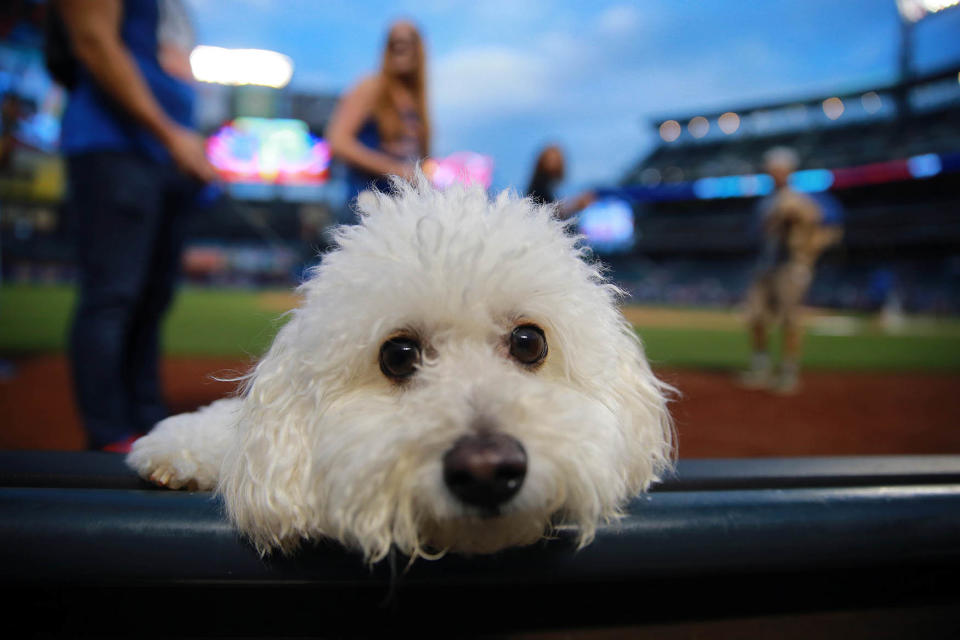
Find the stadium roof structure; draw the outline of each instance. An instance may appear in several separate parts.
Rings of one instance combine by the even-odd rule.
[[[762,133],[764,124],[769,125],[771,116],[776,112],[786,111],[790,123],[796,128],[811,125],[809,115],[801,116],[797,110],[801,107],[815,111],[823,110],[823,123],[839,120],[846,110],[846,105],[841,111],[835,102],[826,103],[835,99],[845,104],[860,102],[863,113],[858,115],[882,117],[896,115],[894,103],[886,103],[882,96],[918,88],[923,89],[940,82],[960,85],[960,66],[942,69],[936,72],[881,86],[870,86],[823,95],[819,94],[781,100],[774,102],[756,102],[740,106],[678,114],[674,113],[657,114],[647,119],[655,129],[670,121],[682,123],[701,117],[709,122],[716,121],[728,114],[736,115],[740,119],[756,116],[758,112],[768,120],[755,130]],[[692,141],[699,139],[691,131],[689,136],[681,136],[676,142]],[[738,132],[739,127],[730,131],[728,135]],[[921,108],[925,106],[921,97]],[[728,133],[721,126],[721,132]]]
[[[761,174],[763,154],[773,146],[789,146],[797,152],[802,170],[839,170],[892,161],[906,162],[917,157],[929,158],[913,162],[922,172],[931,170],[931,154],[937,155],[940,168],[946,170],[942,156],[952,156],[960,151],[960,65],[894,84],[752,105],[706,111],[691,115],[653,117],[651,121],[663,141],[633,167],[623,179],[622,184],[673,193],[672,199],[698,179],[732,176],[749,177]],[[955,160],[946,159],[951,169]]]

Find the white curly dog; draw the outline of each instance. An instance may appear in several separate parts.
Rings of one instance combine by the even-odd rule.
[[[670,464],[672,433],[665,386],[652,373],[636,335],[615,306],[620,292],[606,281],[547,207],[504,191],[492,201],[481,187],[433,190],[421,175],[414,186],[396,181],[394,195],[367,192],[358,200],[363,224],[338,228],[336,250],[327,254],[299,290],[303,300],[247,378],[240,394],[191,413],[168,418],[135,443],[127,462],[143,477],[171,488],[217,489],[232,521],[262,552],[292,552],[306,540],[332,538],[361,551],[370,563],[383,559],[393,546],[411,557],[436,557],[446,552],[485,553],[537,541],[561,524],[575,526],[581,546],[592,541],[598,523],[618,517],[620,506],[651,483]]]

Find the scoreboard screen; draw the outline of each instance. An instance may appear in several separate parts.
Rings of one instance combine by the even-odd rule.
[[[330,150],[327,142],[310,133],[307,123],[294,119],[242,117],[229,122],[208,138],[206,147],[208,158],[225,182],[302,185],[321,184],[329,178]]]

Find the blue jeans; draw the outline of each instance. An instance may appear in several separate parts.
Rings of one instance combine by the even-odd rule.
[[[70,338],[70,353],[76,398],[91,449],[146,431],[167,414],[158,373],[159,334],[161,321],[171,301],[178,276],[187,212],[197,193],[198,185],[178,172],[174,167],[158,164],[131,152],[91,152],[68,157],[70,208],[76,227],[79,295]]]

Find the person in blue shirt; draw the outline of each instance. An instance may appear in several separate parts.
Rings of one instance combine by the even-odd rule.
[[[183,241],[185,216],[203,184],[217,177],[205,154],[203,139],[192,130],[193,96],[188,58],[193,35],[180,0],[61,0],[56,4],[75,67],[69,75],[69,101],[63,118],[61,144],[68,168],[68,206],[76,221],[79,294],[70,336],[70,354],[77,401],[91,448],[125,452],[136,437],[166,415],[158,377],[159,328],[174,292]]]

